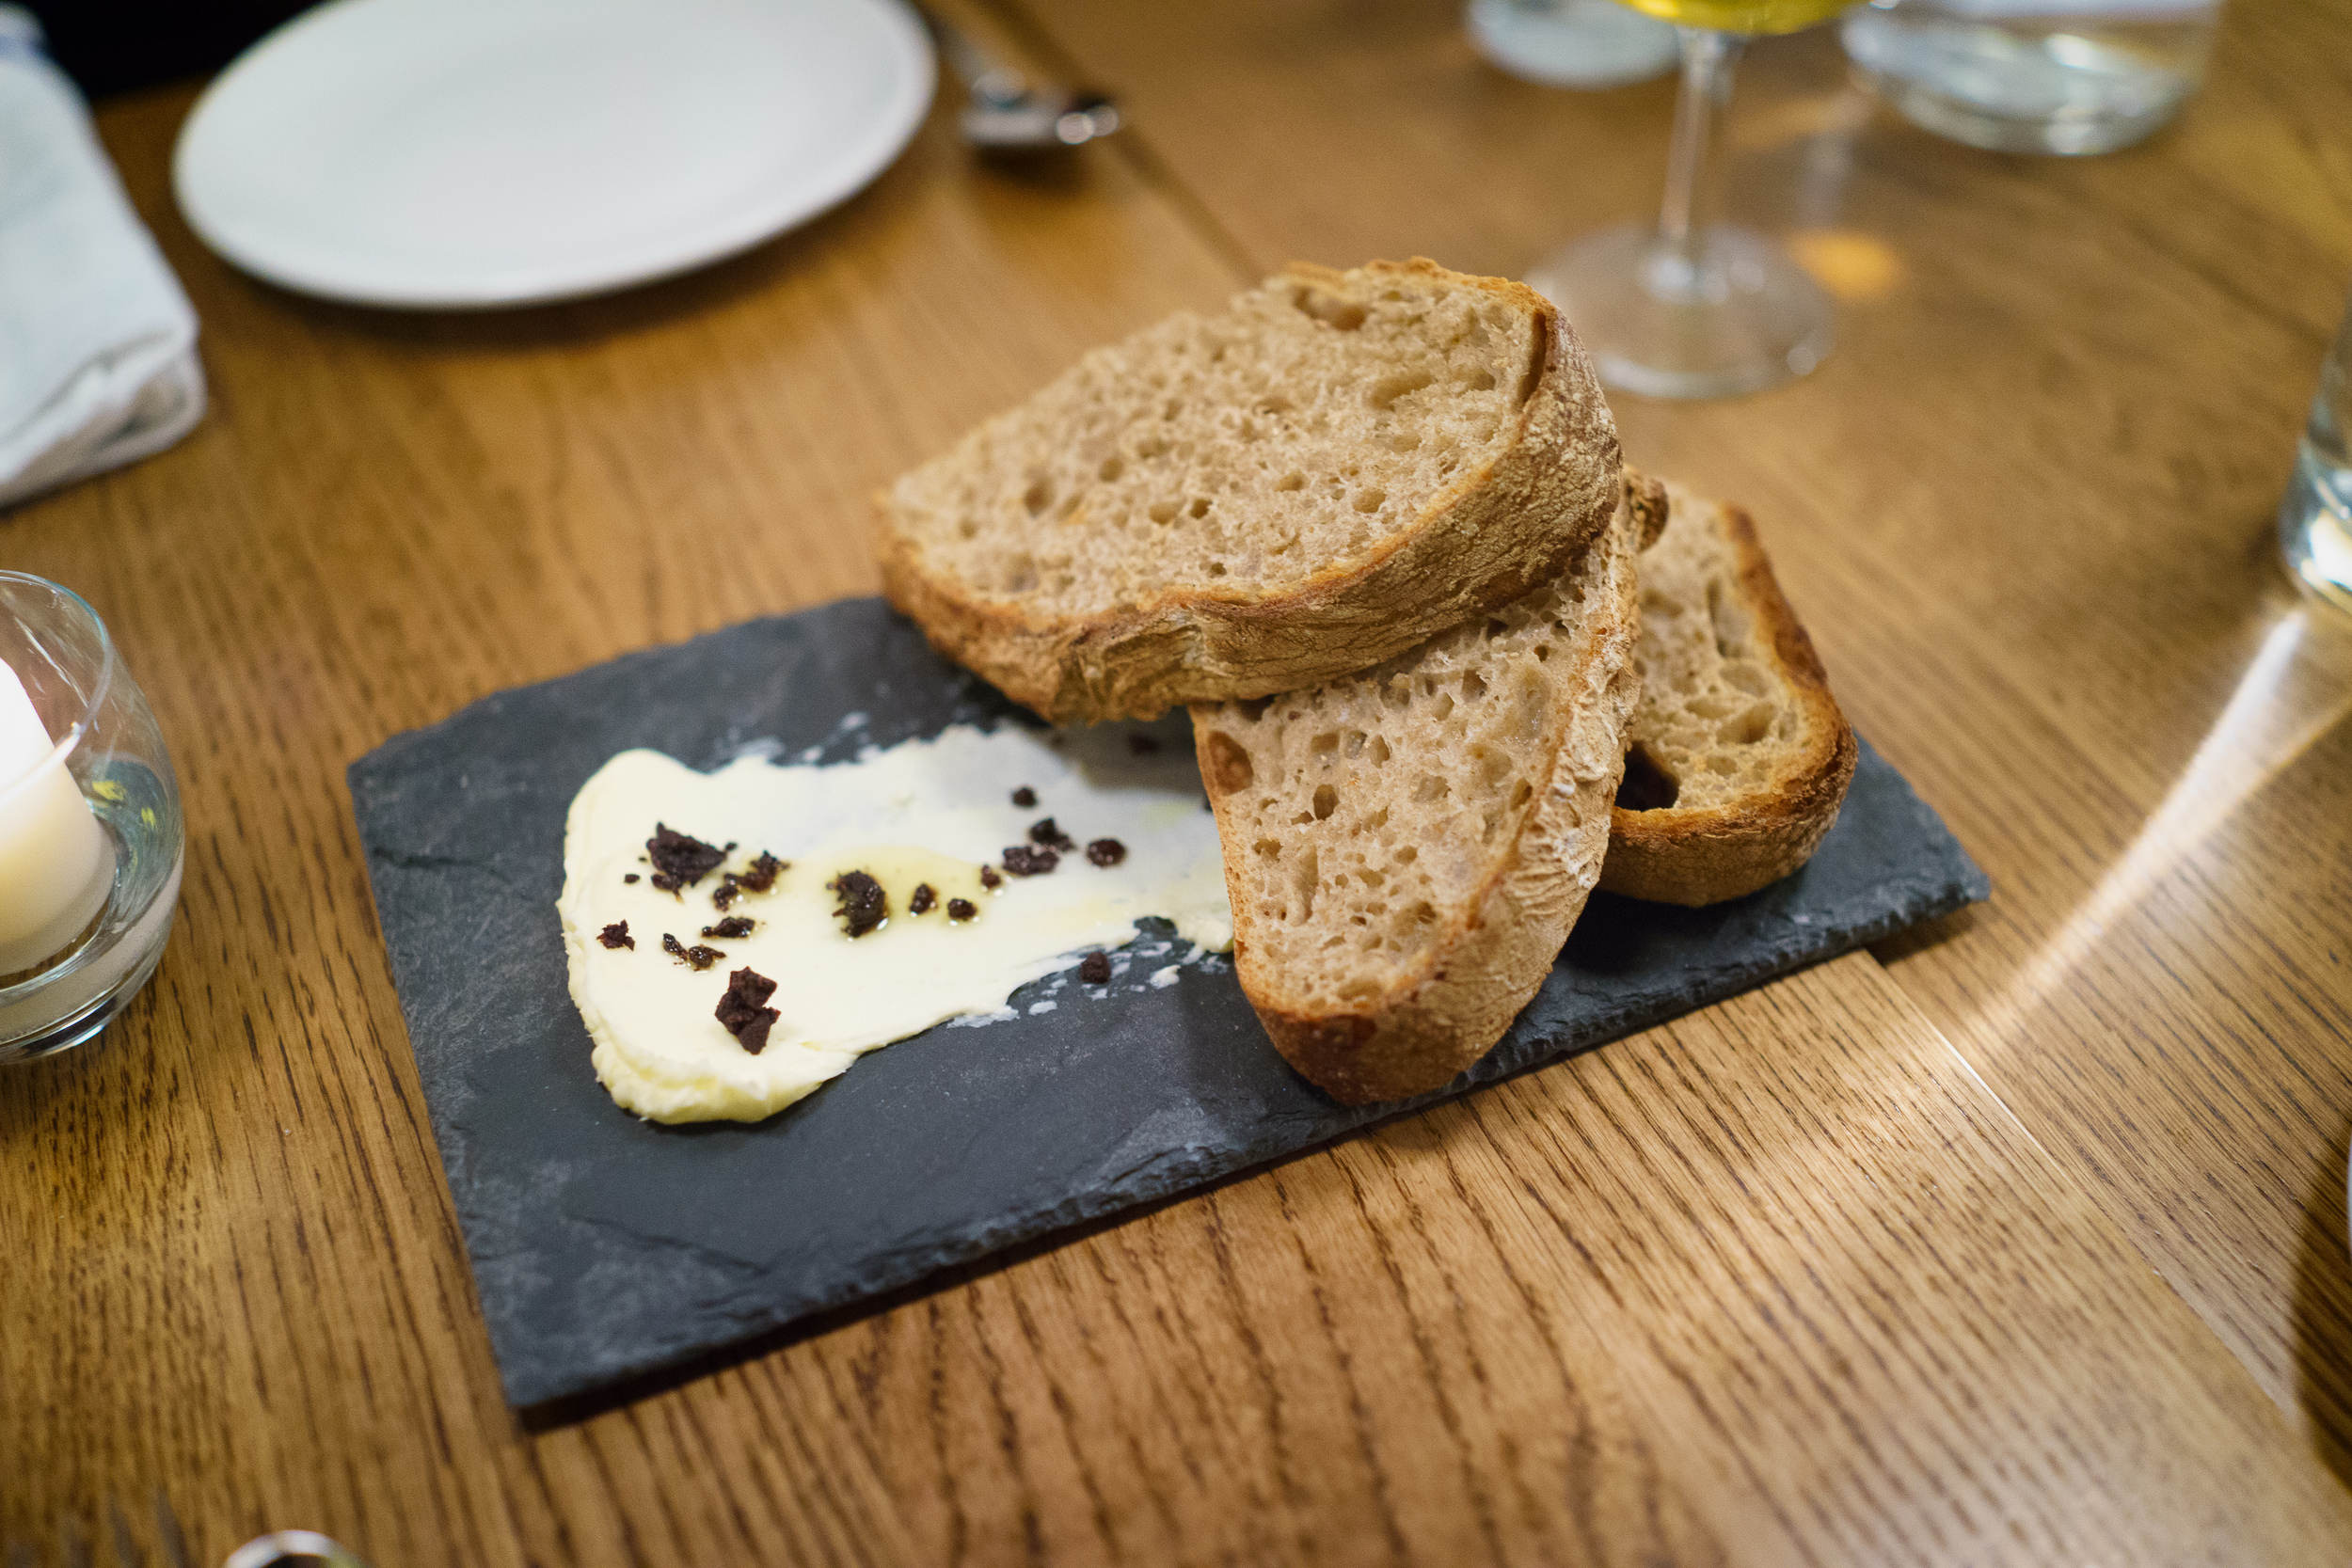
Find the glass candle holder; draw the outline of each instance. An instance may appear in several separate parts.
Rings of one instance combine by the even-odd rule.
[[[95,611],[75,594],[39,578],[0,571],[0,1062],[27,1060],[69,1048],[95,1037],[150,978],[166,945],[178,898],[183,862],[183,830],[174,772],[154,717]]]

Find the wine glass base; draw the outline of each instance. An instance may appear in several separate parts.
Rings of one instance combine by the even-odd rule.
[[[1693,269],[1659,244],[1653,230],[1624,225],[1577,240],[1529,273],[1527,282],[1558,305],[1575,329],[1607,387],[1664,399],[1714,399],[1760,390],[1809,372],[1830,352],[1834,313],[1825,293],[1785,251],[1761,236],[1724,226],[1708,230],[1702,261]]]

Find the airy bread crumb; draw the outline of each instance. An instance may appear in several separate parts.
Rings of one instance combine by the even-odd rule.
[[[1179,701],[1238,698],[1299,688],[1375,662],[1549,578],[1609,515],[1618,487],[1615,430],[1582,352],[1549,303],[1518,284],[1464,277],[1422,261],[1338,271],[1296,266],[1209,317],[1183,313],[1089,356],[1022,405],[975,429],[946,453],[900,479],[882,500],[878,546],[888,591],[942,649],[1051,719],[1150,716]]]
[[[1393,1099],[1439,1087],[1491,1047],[1547,974],[1597,875],[1623,760],[1623,729],[1638,693],[1633,663],[1635,518],[1625,508],[1556,580],[1377,668],[1319,688],[1262,701],[1195,706],[1196,744],[1223,844],[1241,983],[1278,1046],[1299,1071],[1349,1104]]]
[[[1697,906],[1742,895],[1781,878],[1804,863],[1834,821],[1854,766],[1857,749],[1806,635],[1778,588],[1747,515],[1668,483],[1668,520],[1656,544],[1642,555],[1640,664],[1645,695],[1632,721],[1628,772],[1613,815],[1613,843],[1600,883],[1602,889],[1647,899]]]

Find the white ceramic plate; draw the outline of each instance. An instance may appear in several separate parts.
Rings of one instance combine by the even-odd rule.
[[[584,295],[674,274],[739,251],[843,200],[886,167],[923,119],[936,71],[925,30],[897,0],[333,0],[264,38],[211,85],[187,120],[174,156],[174,190],[195,232],[230,263],[292,290],[369,305],[478,309]]]

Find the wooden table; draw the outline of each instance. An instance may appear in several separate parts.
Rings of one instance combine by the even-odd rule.
[[[1841,302],[1836,353],[1803,385],[1714,406],[1616,402],[1630,457],[1754,507],[1854,722],[1911,777],[1993,875],[1990,906],[1335,1148],[963,1276],[621,1407],[534,1433],[503,1407],[373,915],[342,768],[375,743],[489,691],[735,621],[875,587],[860,531],[873,488],[1098,341],[1302,258],[1426,253],[1466,269],[1517,274],[1569,232],[1645,211],[1661,174],[1670,87],[1581,96],[1518,85],[1473,60],[1449,0],[1040,1],[980,15],[1036,61],[1120,88],[1134,129],[1058,179],[976,169],[943,111],[874,188],[808,230],[703,274],[600,303],[438,321],[327,308],[244,280],[196,245],[167,198],[167,159],[189,90],[113,103],[100,127],[201,315],[215,406],[180,448],[0,518],[0,563],[65,580],[98,605],[161,713],[188,801],[188,874],[179,928],[156,982],[97,1047],[0,1075],[0,1528],[17,1563],[72,1560],[59,1531],[107,1541],[111,1505],[150,1549],[149,1497],[166,1488],[200,1563],[265,1528],[306,1524],[399,1565],[789,1562],[2332,1563],[2352,1560],[2352,1290],[2344,1196],[2352,1074],[2352,630],[2289,592],[2268,520],[2352,263],[2352,12],[2284,0],[2233,0],[2209,86],[2180,124],[2139,150],[2078,162],[1997,158],[1931,139],[1857,97],[1821,34],[1759,45],[1734,112],[1734,205],[1792,237]]]

